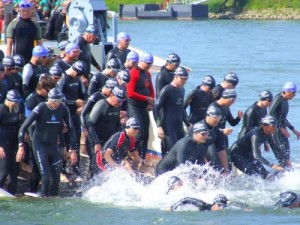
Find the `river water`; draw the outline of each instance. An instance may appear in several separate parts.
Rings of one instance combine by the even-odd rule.
[[[287,190],[292,190],[300,193],[300,168],[299,143],[293,135],[290,142],[295,171],[288,173],[281,178],[272,182],[262,180],[258,178],[240,177],[235,177],[229,180],[216,179],[207,183],[200,183],[194,190],[185,176],[193,171],[190,167],[183,167],[160,177],[150,185],[146,186],[136,182],[127,174],[122,171],[116,171],[84,188],[85,192],[83,198],[70,198],[36,199],[24,198],[0,200],[0,224],[40,224],[70,224],[75,225],[90,224],[129,224],[133,225],[148,224],[207,224],[211,225],[226,224],[234,225],[259,224],[300,224],[300,210],[273,209],[271,206],[275,203],[280,192]],[[162,57],[166,57],[168,53],[174,52],[180,55],[183,64],[193,69],[186,85],[186,93],[200,83],[203,76],[209,74],[213,75],[219,84],[227,71],[232,71],[238,74],[240,81],[237,88],[238,96],[236,103],[231,107],[234,115],[239,110],[244,110],[257,99],[260,92],[265,89],[269,89],[275,94],[279,93],[284,82],[293,81],[300,85],[300,47],[299,43],[300,31],[300,21],[262,21],[207,20],[203,21],[120,21],[119,31],[127,31],[132,37],[132,44]],[[243,210],[232,207],[227,210],[216,212],[168,212],[163,210],[180,198],[187,196],[200,198],[208,202],[212,202],[214,196],[219,193],[226,194],[231,201],[237,201],[248,204],[249,208]],[[166,196],[166,181],[171,174],[180,174],[186,183],[180,191]],[[300,119],[299,115],[300,99],[297,95],[290,103],[289,119],[296,128],[300,129]],[[240,125],[238,125],[230,137],[230,142],[235,141]],[[271,161],[275,162],[272,152],[263,155]],[[157,74],[152,74],[154,79]]]

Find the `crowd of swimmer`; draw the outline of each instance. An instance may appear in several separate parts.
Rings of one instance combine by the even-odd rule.
[[[6,33],[6,50],[0,66],[0,188],[6,188],[12,194],[16,194],[19,163],[23,160],[32,164],[32,172],[30,180],[30,192],[38,192],[44,197],[59,195],[60,174],[67,174],[66,161],[69,157],[73,175],[82,180],[80,168],[80,156],[79,151],[81,134],[85,139],[85,144],[90,161],[88,180],[97,174],[121,166],[131,172],[146,167],[154,168],[157,176],[172,170],[181,164],[188,162],[201,165],[208,164],[224,176],[230,176],[233,165],[242,172],[249,175],[257,175],[265,179],[272,179],[272,174],[263,167],[267,166],[277,171],[283,171],[291,168],[289,137],[288,127],[299,139],[300,133],[287,121],[288,103],[296,94],[297,88],[296,83],[288,82],[283,85],[282,91],[273,98],[273,94],[268,90],[262,90],[258,100],[249,107],[244,113],[240,111],[235,119],[231,113],[230,106],[235,102],[237,95],[235,89],[239,81],[238,76],[231,72],[225,75],[223,81],[217,85],[213,76],[209,75],[203,77],[201,84],[185,96],[184,86],[189,77],[188,71],[180,65],[180,57],[174,53],[168,54],[165,64],[157,75],[154,88],[149,70],[153,63],[153,55],[147,52],[139,54],[128,49],[131,38],[127,32],[120,32],[117,37],[118,45],[106,54],[106,65],[103,70],[92,55],[90,45],[100,36],[97,28],[91,25],[71,43],[64,39],[57,44],[61,52],[58,56],[53,54],[53,50],[43,46],[41,31],[38,23],[32,20],[32,3],[22,0],[18,5],[18,16],[8,25]],[[162,148],[162,160],[156,165],[145,159],[149,134],[149,111],[153,111]],[[243,119],[243,125],[237,141],[232,146],[228,146],[228,136],[233,130],[226,127],[226,122],[233,126],[237,125]],[[266,149],[271,147],[278,162],[274,164],[263,158],[260,147],[263,143]],[[91,74],[91,64],[99,71]],[[189,128],[186,135],[183,123]]]

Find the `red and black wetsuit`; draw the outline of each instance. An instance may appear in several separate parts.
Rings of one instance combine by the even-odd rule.
[[[138,67],[137,67],[130,70],[130,81],[127,87],[127,95],[128,109],[129,117],[133,117],[138,119],[141,124],[141,129],[138,137],[137,138],[137,148],[141,157],[144,158],[146,153],[149,135],[149,127],[150,123],[149,116],[147,108],[148,105],[147,100],[148,97],[154,98],[154,91],[150,73],[147,71],[145,71]]]

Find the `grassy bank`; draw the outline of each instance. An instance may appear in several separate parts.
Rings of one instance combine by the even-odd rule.
[[[144,4],[149,3],[147,4],[156,3],[163,4],[163,0],[107,0],[105,1],[108,8],[108,9],[113,11],[118,12],[119,4]]]
[[[214,13],[219,13],[229,11],[233,11],[238,13],[247,10],[257,10],[272,9],[277,10],[289,8],[296,9],[300,9],[300,0],[209,0],[208,2],[209,8],[209,12]],[[163,4],[164,0],[106,0],[106,3],[109,10],[118,11],[119,4],[135,4],[156,3]],[[172,0],[169,1],[172,2]]]

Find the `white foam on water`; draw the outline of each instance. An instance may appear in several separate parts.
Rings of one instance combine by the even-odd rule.
[[[84,199],[93,203],[112,204],[116,206],[127,207],[157,208],[162,209],[168,208],[177,201],[185,197],[192,197],[204,200],[209,203],[212,203],[214,198],[217,194],[225,194],[231,202],[239,202],[244,203],[252,207],[264,206],[269,207],[273,205],[277,200],[280,192],[291,190],[297,192],[300,186],[299,165],[294,165],[296,166],[294,171],[284,173],[280,178],[276,178],[272,181],[264,180],[258,177],[243,175],[235,175],[231,177],[224,178],[219,174],[213,171],[206,166],[201,167],[196,165],[181,165],[176,169],[158,177],[149,184],[137,181],[137,179],[126,171],[119,168],[112,171],[101,174],[91,183],[83,195]],[[169,178],[174,175],[178,176],[182,179],[184,184],[181,189],[167,194],[167,182]],[[201,180],[194,178],[202,176]],[[204,175],[203,172],[206,169],[207,171]]]

